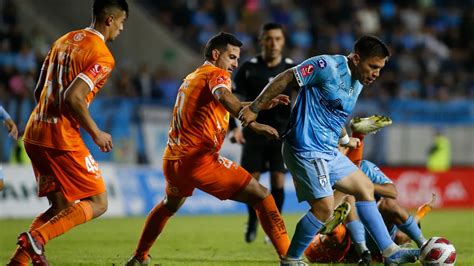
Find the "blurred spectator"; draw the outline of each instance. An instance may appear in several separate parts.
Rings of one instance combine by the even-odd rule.
[[[451,165],[451,147],[449,139],[445,136],[442,129],[437,128],[435,132],[435,137],[434,135],[433,143],[428,153],[427,165],[427,169],[432,172],[443,172],[448,171]]]

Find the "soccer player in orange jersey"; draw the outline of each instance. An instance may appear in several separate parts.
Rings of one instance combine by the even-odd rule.
[[[106,45],[107,41],[113,41],[123,29],[123,25],[128,16],[128,5],[126,0],[93,0],[93,19],[90,27],[70,32],[58,39],[53,45],[44,61],[34,95],[37,104],[28,121],[24,137],[25,148],[31,160],[39,189],[38,196],[46,196],[51,204],[50,208],[35,218],[27,232],[21,233],[18,239],[18,248],[8,264],[15,265],[27,265],[30,256],[34,265],[48,265],[44,252],[44,245],[50,240],[66,232],[77,225],[84,223],[103,214],[107,208],[107,194],[100,170],[80,136],[80,127],[85,128],[102,152],[109,152],[113,149],[112,137],[107,133],[100,130],[89,113],[88,106],[105,83],[115,65],[113,56]]]
[[[289,245],[289,240],[285,226],[273,198],[268,189],[259,184],[246,170],[218,154],[227,131],[229,119],[229,115],[236,117],[243,104],[231,93],[231,72],[237,68],[242,43],[229,33],[220,33],[209,40],[205,48],[205,63],[187,76],[180,87],[178,92],[168,136],[168,144],[165,150],[163,160],[163,169],[166,180],[166,197],[153,208],[148,216],[137,247],[133,256],[128,260],[127,265],[142,265],[149,262],[148,253],[154,242],[163,229],[168,219],[176,213],[187,197],[191,196],[195,187],[222,200],[230,199],[248,204],[254,207],[264,230],[270,238],[278,254],[285,255]],[[277,131],[272,127],[254,122],[248,126],[256,132],[274,138],[278,137]],[[286,96],[278,96],[266,108],[270,108],[281,102],[287,105],[290,99]]]

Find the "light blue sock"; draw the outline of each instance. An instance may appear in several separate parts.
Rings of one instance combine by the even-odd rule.
[[[366,250],[368,250],[367,245],[366,247],[365,230],[364,225],[362,224],[360,220],[355,220],[345,224],[348,229],[350,233],[351,237],[352,240],[355,245],[356,250],[359,255],[363,253]]]
[[[382,217],[380,213],[377,208],[375,201],[357,201],[356,204],[357,211],[359,215],[361,221],[367,229],[372,237],[375,241],[381,251],[383,251],[394,243],[391,238],[388,232]]]
[[[410,215],[408,219],[402,225],[398,226],[397,227],[403,232],[416,242],[417,246],[420,247],[426,240],[423,235],[420,229],[413,219],[413,216]]]
[[[305,250],[321,227],[322,227],[323,223],[316,218],[309,210],[299,221],[297,224],[296,229],[289,248],[287,255],[288,258],[301,258]]]

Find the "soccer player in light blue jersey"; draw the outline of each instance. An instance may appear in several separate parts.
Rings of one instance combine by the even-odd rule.
[[[0,105],[0,120],[2,120],[4,124],[8,131],[9,135],[10,136],[16,140],[18,136],[18,130],[16,125],[4,108]],[[4,184],[4,176],[1,164],[0,167],[0,191],[3,190]]]
[[[254,121],[263,106],[287,87],[298,89],[298,94],[293,107],[289,125],[284,137],[283,154],[285,162],[293,177],[298,199],[309,203],[310,209],[298,222],[286,257],[281,260],[280,265],[304,265],[301,259],[304,251],[319,230],[332,214],[334,205],[333,188],[355,197],[357,210],[361,221],[374,238],[383,255],[385,264],[392,265],[416,261],[419,251],[402,249],[392,241],[382,218],[377,208],[374,197],[374,186],[366,175],[338,150],[338,143],[350,147],[357,147],[359,140],[348,136],[344,126],[345,121],[353,109],[363,86],[372,84],[379,75],[390,55],[387,45],[374,36],[362,36],[354,45],[354,51],[347,56],[341,55],[319,55],[306,60],[299,65],[281,73],[272,80],[252,103],[240,110],[239,117],[244,127]]]

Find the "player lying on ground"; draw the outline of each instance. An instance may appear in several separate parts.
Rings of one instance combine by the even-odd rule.
[[[401,207],[396,199],[397,191],[392,181],[382,173],[376,165],[366,160],[362,160],[363,150],[363,141],[366,134],[376,132],[381,128],[391,124],[390,118],[379,116],[373,116],[366,118],[354,118],[351,122],[351,127],[353,131],[353,137],[358,137],[361,141],[361,145],[354,149],[350,149],[346,151],[347,156],[369,177],[374,184],[375,195],[378,200],[378,208],[383,217],[388,230],[392,238],[398,244],[406,243],[409,239],[413,239],[419,248],[425,240],[417,224],[420,218],[426,214],[427,210],[429,211],[431,202],[426,204],[426,207],[420,208],[419,215],[416,217],[411,216],[405,209]],[[327,236],[317,235],[305,253],[309,260],[313,262],[346,262],[353,263],[358,261],[360,265],[368,265],[371,260],[371,252],[378,261],[381,261],[380,252],[372,238],[359,220],[355,207],[352,212],[348,215],[345,226],[340,226],[331,234]],[[336,201],[345,201],[354,206],[355,198],[335,190],[335,197]]]

